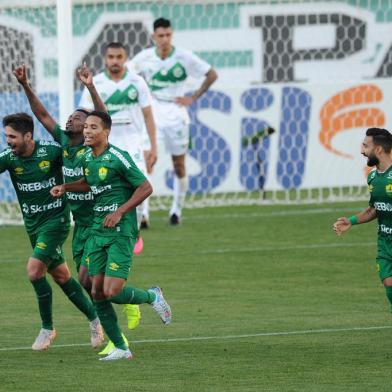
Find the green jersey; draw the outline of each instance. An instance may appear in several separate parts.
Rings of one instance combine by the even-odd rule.
[[[371,171],[368,176],[368,185],[370,196],[369,205],[377,210],[378,230],[379,235],[391,237],[392,233],[392,166],[385,171],[381,173],[376,170]]]
[[[76,181],[83,177],[82,157],[89,148],[83,145],[70,146],[69,138],[66,132],[63,131],[58,124],[57,124],[54,130],[53,136],[56,142],[60,144],[63,150],[63,168],[64,182],[67,183]],[[91,226],[91,218],[93,214],[93,196],[92,192],[85,193],[67,192],[66,194],[73,217],[75,222],[83,226]]]
[[[137,237],[138,228],[135,209],[124,215],[116,227],[112,228],[104,228],[103,223],[106,216],[114,212],[122,205],[130,199],[135,189],[147,179],[137,167],[128,153],[110,144],[107,149],[100,155],[95,157],[90,150],[83,156],[84,176],[94,195],[94,216],[92,229],[96,234],[106,236],[128,236]]]
[[[21,208],[26,229],[28,233],[35,233],[47,223],[57,225],[69,224],[69,215],[65,197],[54,199],[50,194],[50,190],[53,186],[58,185],[63,183],[63,178],[61,170],[62,164],[62,149],[58,143],[49,141],[35,141],[35,147],[32,155],[28,157],[22,157],[14,155],[9,147],[0,154],[0,173],[8,169]]]

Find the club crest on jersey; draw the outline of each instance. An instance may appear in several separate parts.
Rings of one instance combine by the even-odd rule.
[[[103,180],[107,177],[108,169],[104,167],[100,167],[102,168],[99,168],[98,175],[101,180]]]
[[[46,147],[42,147],[38,149],[37,153],[37,157],[42,157],[47,155],[47,151]]]
[[[15,175],[19,175],[23,174],[24,170],[22,167],[16,167],[14,170]]]
[[[43,171],[45,173],[49,172],[50,168],[51,165],[49,161],[43,160],[45,161],[41,161],[38,165],[42,172]]]
[[[179,79],[183,77],[184,73],[184,71],[182,67],[179,64],[177,65],[173,68],[173,75],[174,77]]]
[[[387,195],[387,196],[392,197],[392,184],[387,184],[385,187],[385,191]]]
[[[137,99],[138,94],[136,89],[132,87],[128,90],[128,95],[129,99],[133,101]]]

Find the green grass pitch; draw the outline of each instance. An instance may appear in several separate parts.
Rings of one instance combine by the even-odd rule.
[[[185,391],[275,391],[279,392],[390,391],[390,372],[392,320],[386,298],[375,268],[376,240],[376,223],[355,227],[343,237],[336,237],[331,228],[335,218],[353,213],[365,207],[365,202],[308,206],[239,207],[186,210],[181,227],[168,227],[165,213],[153,214],[151,229],[144,232],[145,250],[141,256],[135,257],[130,282],[139,287],[161,284],[173,311],[173,323],[165,327],[148,305],[142,305],[142,322],[134,332],[127,330],[121,307],[117,307],[120,322],[131,343],[134,360],[102,363],[89,344],[88,322],[78,313],[54,284],[54,316],[58,337],[47,352],[32,352],[30,347],[40,327],[37,307],[33,290],[26,277],[25,267],[30,248],[23,227],[0,227],[0,391]],[[64,249],[69,259],[70,242],[69,238]]]

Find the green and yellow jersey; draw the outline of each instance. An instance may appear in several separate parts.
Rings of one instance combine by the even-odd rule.
[[[59,125],[56,125],[53,135],[55,141],[59,143],[63,150],[63,168],[64,182],[67,183],[76,181],[83,177],[82,157],[90,149],[83,145],[71,146],[69,140],[67,133],[62,130]],[[93,213],[93,206],[94,204],[92,192],[85,193],[67,192],[66,194],[75,223],[84,226],[90,226]]]
[[[374,170],[369,173],[367,181],[370,195],[369,205],[377,210],[378,227],[378,233],[382,236],[392,236],[392,166],[385,171],[381,173]]]
[[[84,176],[94,195],[93,222],[92,231],[98,235],[107,236],[131,236],[136,238],[138,231],[136,215],[136,208],[125,214],[117,226],[113,228],[104,228],[103,223],[107,215],[113,213],[122,205],[130,199],[136,188],[142,184],[147,179],[137,167],[128,153],[110,144],[107,149],[100,155],[95,157],[90,150],[83,155]]]
[[[35,147],[32,155],[28,157],[22,157],[14,155],[9,147],[0,154],[0,173],[8,170],[19,201],[26,229],[29,234],[35,233],[44,227],[53,226],[54,229],[59,226],[69,225],[69,212],[66,203],[65,197],[54,199],[50,194],[50,190],[53,186],[58,185],[63,183],[62,167],[62,149],[58,143],[50,141],[35,141]]]

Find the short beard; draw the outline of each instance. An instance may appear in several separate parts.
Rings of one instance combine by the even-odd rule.
[[[368,156],[367,166],[371,167],[376,166],[379,164],[379,159],[375,156],[370,156],[369,158]]]

